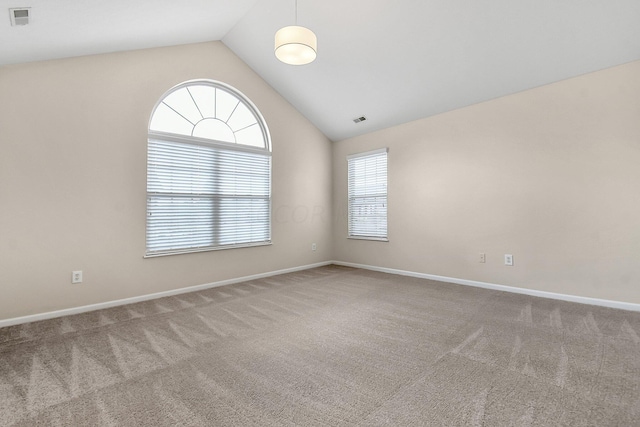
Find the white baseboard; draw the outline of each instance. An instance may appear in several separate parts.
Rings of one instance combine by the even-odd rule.
[[[264,278],[272,276],[304,270],[333,264],[332,260],[319,263],[279,270],[247,276],[224,280],[210,283],[172,290],[122,299],[88,305],[55,311],[1,320],[0,321],[0,328],[20,324],[38,321],[103,309],[155,299],[164,297],[177,295],[237,283]]]
[[[186,293],[253,280],[334,264],[344,266],[438,281],[521,294],[586,304],[640,312],[640,304],[631,303],[556,293],[476,281],[382,267],[338,261],[326,261],[323,262],[236,278],[183,288],[117,300],[66,309],[8,319],[0,320],[0,328],[20,324],[38,321],[103,309]]]
[[[332,264],[400,275],[427,279],[444,282],[502,291],[552,299],[574,302],[583,304],[601,306],[632,311],[640,311],[640,304],[631,303],[609,300],[556,293],[552,292],[529,289],[469,280],[408,271],[347,262],[337,261],[333,261]]]

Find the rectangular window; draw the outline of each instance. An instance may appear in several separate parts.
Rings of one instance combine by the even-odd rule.
[[[238,147],[229,148],[212,145],[149,139],[148,151],[146,256],[150,256],[206,250],[259,245],[270,243],[270,202],[271,158],[270,153]]]
[[[348,238],[379,240],[387,241],[387,156],[388,148],[347,156],[348,168]]]

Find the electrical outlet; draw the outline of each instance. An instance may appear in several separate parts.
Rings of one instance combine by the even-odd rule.
[[[316,243],[312,243],[311,247],[312,251],[316,251],[317,250],[317,246]]]
[[[480,253],[479,256],[479,262],[482,263],[486,263],[486,254],[484,253]]]
[[[81,271],[72,271],[72,283],[74,284],[78,283],[82,283],[83,279],[83,272]]]
[[[509,254],[506,254],[504,255],[505,265],[509,266],[513,266],[514,264],[513,255]]]

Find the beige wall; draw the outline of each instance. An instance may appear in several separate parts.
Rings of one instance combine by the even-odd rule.
[[[0,320],[113,300],[331,260],[331,142],[220,42],[207,43],[0,67]],[[273,246],[219,251],[144,259],[145,241],[146,135],[149,117],[155,103],[167,89],[183,81],[198,78],[218,79],[237,88],[252,100],[268,122],[273,142]],[[71,270],[84,270],[84,284],[70,284]],[[318,251],[311,252],[311,242],[318,243]]]
[[[333,144],[220,42],[207,43],[0,67],[0,320],[103,302],[331,260],[365,264],[560,293],[640,303],[640,61]],[[257,105],[268,123],[273,141],[273,246],[144,259],[146,129],[151,109],[162,94],[173,85],[197,77],[223,81],[239,89]],[[389,243],[346,240],[346,154],[389,146]],[[84,270],[84,284],[70,284],[71,270]],[[515,256],[515,267],[503,266],[504,252]],[[480,251],[487,253],[487,264],[476,262]],[[318,252],[310,251],[311,242],[318,243]]]
[[[334,259],[344,261],[566,294],[636,303],[640,303],[640,61],[564,81],[337,143],[333,152],[334,184]],[[346,205],[346,155],[389,146],[389,243],[347,240]],[[504,266],[503,256],[506,252],[514,255],[515,266]],[[487,253],[487,264],[478,263],[479,252]]]

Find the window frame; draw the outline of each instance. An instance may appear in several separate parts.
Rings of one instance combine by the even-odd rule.
[[[346,156],[347,162],[347,238],[350,239],[388,242],[388,174],[388,147],[379,149],[352,154]],[[352,203],[354,196],[352,196],[352,183],[356,179],[352,179],[352,162],[369,158],[374,158],[384,154],[385,160],[385,167],[384,201],[385,212],[384,219],[384,234],[355,234],[358,232],[352,228],[354,213],[352,207]],[[362,198],[366,196],[356,196]]]
[[[162,95],[156,103],[150,116],[147,137],[146,201],[145,220],[145,258],[191,253],[271,245],[272,241],[272,163],[271,140],[267,124],[260,112],[250,99],[237,89],[225,83],[208,79],[196,79],[183,82],[171,88]],[[149,191],[150,152],[152,141],[180,144],[187,146],[210,148],[210,152],[232,152],[262,155],[268,160],[267,209],[265,213],[267,220],[266,232],[267,240],[229,244],[220,244],[205,246],[193,246],[186,248],[149,250],[149,232],[150,200],[153,196],[174,194],[176,197],[209,198],[213,201],[217,196],[221,201],[225,196],[220,194],[203,196],[196,193],[167,192]],[[173,93],[186,87],[195,85],[209,86],[217,90],[222,90],[233,96],[251,112],[261,130],[264,147],[249,145],[156,130],[151,129],[154,114],[163,101]],[[220,212],[214,213],[212,228],[212,240],[219,241],[220,235],[215,235],[215,229],[219,229]],[[214,177],[219,178],[225,175],[218,173]],[[233,111],[227,119],[227,123],[233,115]]]

